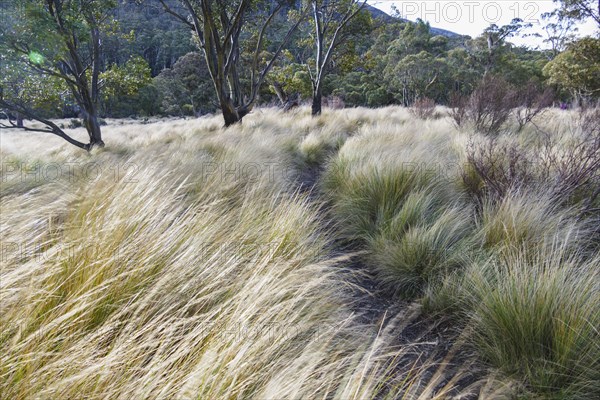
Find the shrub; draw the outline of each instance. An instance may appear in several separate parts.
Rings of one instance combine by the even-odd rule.
[[[470,142],[467,149],[467,162],[462,172],[462,181],[468,193],[480,204],[485,199],[498,202],[510,192],[520,188],[536,188],[549,193],[557,203],[565,205],[576,204],[582,208],[582,212],[597,212],[600,193],[600,130],[593,127],[593,121],[587,131],[571,133],[560,138],[544,133],[541,145],[528,148],[509,138],[502,140],[493,138],[476,143]],[[561,139],[564,143],[557,143]]]
[[[435,100],[425,97],[421,98],[418,98],[414,103],[410,110],[412,114],[418,118],[425,120],[433,118],[435,114]]]
[[[449,105],[450,107],[450,114],[456,127],[461,127],[466,122],[467,118],[467,112],[468,96],[466,96],[457,92],[452,92],[450,95]]]
[[[78,119],[71,119],[69,124],[68,127],[70,129],[74,129],[79,128],[83,126],[83,123]]]
[[[467,148],[467,162],[462,171],[463,184],[478,206],[486,199],[494,201],[502,199],[512,190],[531,184],[535,181],[535,174],[532,169],[534,165],[531,160],[531,152],[512,141],[500,141],[497,137],[477,143],[470,141]]]
[[[563,203],[576,203],[583,206],[583,212],[598,212],[598,202],[600,194],[600,130],[596,122],[590,122],[582,120],[583,131],[573,133],[566,137],[567,141],[560,150],[555,150],[558,146],[557,139],[553,139],[550,135],[546,135],[543,150],[540,154],[540,162],[543,166],[541,180],[549,182],[557,200]]]
[[[580,109],[578,115],[578,119],[576,123],[579,128],[582,132],[586,132],[593,137],[596,137],[600,135],[600,106],[592,108],[584,108]]]
[[[472,122],[476,131],[485,134],[497,134],[507,120],[516,102],[516,95],[510,84],[501,78],[489,75],[485,77],[477,88],[473,92],[470,97],[467,106],[467,119]]]
[[[505,123],[508,119],[513,108],[518,105],[518,96],[516,91],[502,78],[489,75],[484,78],[476,89],[468,96],[455,92],[451,93],[449,103],[450,109],[450,114],[456,127],[461,127],[468,123],[479,133],[488,134],[498,134]]]
[[[541,92],[536,83],[530,82],[521,89],[517,91],[516,96],[517,107],[515,110],[515,115],[518,125],[518,130],[519,132],[537,116],[541,114],[552,104],[554,97],[554,93],[551,88],[547,88]]]
[[[181,108],[184,115],[190,116],[194,114],[194,107],[190,104],[183,104]]]
[[[330,96],[328,97],[324,97],[323,100],[323,106],[326,107],[336,110],[345,108],[345,103],[343,99],[341,97],[337,96]]]

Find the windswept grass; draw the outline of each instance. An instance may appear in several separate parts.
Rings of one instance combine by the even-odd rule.
[[[108,147],[88,154],[64,146],[58,139],[27,132],[2,133],[0,316],[0,399],[246,399],[443,399],[458,396],[509,398],[518,391],[556,398],[592,398],[598,394],[600,303],[596,215],[557,201],[537,186],[512,188],[505,197],[477,202],[467,194],[462,174],[471,132],[455,130],[449,117],[419,120],[400,107],[328,111],[314,119],[303,107],[288,114],[262,108],[244,119],[244,124],[224,130],[218,117],[109,125],[105,130]],[[452,335],[434,341],[424,329],[421,307],[440,320],[453,320]],[[414,302],[373,315],[372,305],[390,292]],[[389,292],[375,293],[359,284],[368,273]],[[524,130],[522,135],[501,139],[535,146],[535,132]],[[559,133],[568,128],[548,112],[545,121]],[[484,372],[473,352],[491,367]],[[303,185],[314,183],[318,189],[305,193]],[[86,133],[75,128],[74,137]]]

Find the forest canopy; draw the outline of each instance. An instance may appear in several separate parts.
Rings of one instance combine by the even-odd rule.
[[[13,0],[0,3],[4,23],[0,29],[0,83],[4,111],[21,117],[66,118],[81,116],[93,134],[96,117],[196,116],[230,108],[239,120],[256,104],[277,104],[313,102],[313,112],[318,113],[322,98],[336,97],[347,106],[379,107],[394,104],[410,106],[419,99],[429,99],[438,104],[449,105],[454,94],[470,95],[486,75],[498,76],[514,87],[534,84],[541,90],[551,86],[560,101],[593,101],[600,96],[597,74],[599,37],[579,38],[576,34],[576,23],[584,18],[598,22],[598,11],[591,0],[557,2],[557,10],[545,16],[547,49],[512,45],[511,38],[526,33],[527,24],[517,19],[504,26],[491,25],[477,38],[433,28],[423,20],[409,21],[397,15],[389,16],[361,1],[204,1],[154,0],[55,1]]]

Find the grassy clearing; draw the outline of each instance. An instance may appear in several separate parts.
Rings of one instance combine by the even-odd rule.
[[[107,126],[105,138],[111,146],[88,155],[66,147],[58,140],[31,133],[2,133],[1,225],[2,257],[0,286],[0,397],[8,399],[53,398],[318,398],[349,399],[448,398],[459,394],[498,398],[518,391],[559,398],[589,398],[598,393],[599,324],[598,251],[594,213],[580,214],[576,205],[559,203],[537,186],[513,188],[505,198],[476,203],[462,175],[471,133],[454,129],[449,117],[418,121],[405,109],[392,107],[378,110],[357,109],[326,112],[315,119],[303,108],[288,114],[261,109],[244,119],[244,124],[223,131],[219,117]],[[354,288],[363,272],[350,267],[358,250],[363,263],[393,295],[420,302],[431,316],[453,318],[460,334],[449,352],[438,359],[423,352],[421,343],[398,345],[407,323],[406,309],[383,314],[371,325],[361,318],[364,288]],[[473,349],[494,368],[484,379],[472,378]],[[322,197],[299,193],[298,185],[309,171]],[[525,129],[521,135],[502,139],[535,144],[534,132]],[[331,251],[333,240],[351,244],[353,255]],[[546,121],[557,133],[572,126],[553,116]],[[327,216],[320,210],[322,201],[327,205]],[[333,227],[323,219],[332,217]]]

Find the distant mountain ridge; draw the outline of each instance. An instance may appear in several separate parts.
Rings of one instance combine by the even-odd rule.
[[[408,22],[413,23],[415,22],[402,18],[398,18],[394,17],[379,9],[368,4],[366,4],[365,9],[371,14],[374,19],[384,22],[389,23],[396,22],[399,20],[403,22]],[[445,36],[451,38],[455,38],[465,36],[454,32],[439,28],[430,27],[431,34]]]

